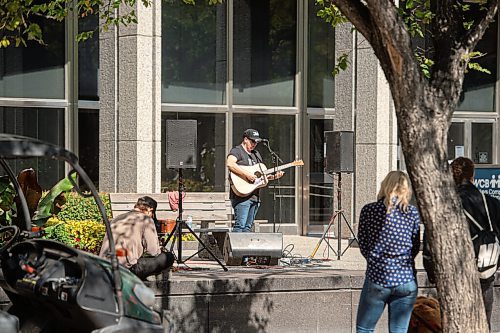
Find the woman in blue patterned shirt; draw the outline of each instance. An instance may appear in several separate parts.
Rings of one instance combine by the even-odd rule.
[[[367,262],[367,267],[364,285],[361,293],[357,315],[356,326],[357,332],[373,332],[377,323],[387,303],[389,318],[389,329],[390,333],[401,332],[407,332],[412,310],[417,296],[417,286],[415,278],[414,259],[418,253],[420,245],[419,228],[420,219],[417,209],[409,204],[412,194],[408,176],[400,171],[391,171],[382,182],[377,201],[363,206],[360,216],[358,230],[358,238],[360,250]]]

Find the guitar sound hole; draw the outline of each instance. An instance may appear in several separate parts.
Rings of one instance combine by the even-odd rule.
[[[258,171],[256,173],[255,171],[255,176],[259,178],[262,176],[262,173]]]

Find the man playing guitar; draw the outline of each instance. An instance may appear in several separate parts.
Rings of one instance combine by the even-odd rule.
[[[252,129],[246,129],[243,134],[243,140],[241,144],[232,148],[227,157],[226,164],[230,172],[236,175],[252,185],[258,178],[255,174],[251,173],[240,166],[251,166],[262,162],[262,158],[259,152],[254,149],[261,140],[258,130]],[[232,232],[250,232],[252,228],[260,203],[259,193],[260,189],[256,188],[253,192],[245,196],[241,196],[235,192],[231,186],[230,198],[232,206],[234,210],[235,223]],[[282,177],[284,173],[279,171],[274,174],[270,174],[266,176],[267,180],[274,180]]]

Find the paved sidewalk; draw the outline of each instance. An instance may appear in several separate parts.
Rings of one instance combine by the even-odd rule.
[[[313,259],[309,263],[305,263],[301,259],[310,258],[316,246],[320,239],[319,237],[288,235],[283,235],[283,248],[284,258],[292,258],[290,266],[302,268],[307,267],[321,269],[331,269],[354,270],[364,271],[366,268],[366,263],[358,248],[354,246],[347,248],[348,244],[348,240],[342,240],[341,246],[343,255],[338,259],[337,253],[338,245],[337,239],[329,239],[330,246],[328,246],[326,239],[322,241]],[[215,261],[200,259],[196,256],[186,262],[186,265],[192,268],[216,269],[221,267]],[[184,259],[196,252],[193,247],[197,248],[197,242],[193,242],[190,246],[185,246],[182,253]],[[417,269],[423,268],[421,254],[416,257],[416,265]],[[289,259],[283,259],[281,265],[288,266]]]

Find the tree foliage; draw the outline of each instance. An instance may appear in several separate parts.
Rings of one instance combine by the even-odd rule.
[[[136,11],[133,9],[138,2],[147,7],[151,5],[153,0],[47,0],[0,0],[0,48],[4,48],[12,45],[19,46],[27,46],[27,41],[35,41],[41,44],[45,43],[42,29],[39,23],[39,19],[46,19],[61,22],[65,20],[69,13],[73,13],[81,18],[93,15],[97,15],[100,20],[99,30],[107,31],[111,26],[126,25],[137,23],[137,18]],[[90,30],[81,32],[76,35],[78,42],[92,37],[95,31]],[[188,5],[195,5],[195,0],[167,0],[183,2]],[[222,2],[224,0],[206,0],[209,4],[214,5]]]
[[[48,1],[30,0],[0,0],[0,47],[7,47],[11,45],[19,46],[21,45],[26,46],[26,42],[32,40],[44,45],[44,42],[42,30],[37,20],[40,18],[62,22],[71,11],[80,17],[92,15],[98,15],[101,22],[100,29],[107,30],[114,25],[137,23],[137,19],[136,14],[133,8],[137,0],[52,0]],[[93,31],[88,31],[78,34],[77,39],[82,40],[89,38],[93,35]],[[151,0],[140,0],[144,6],[150,6]],[[133,9],[127,11],[117,11],[121,7],[128,7]]]
[[[436,15],[431,8],[431,0],[402,0],[398,9],[400,15],[406,26],[408,32],[413,40],[423,40],[433,38],[433,33],[429,26],[431,26]],[[338,25],[350,22],[331,0],[317,0],[316,3],[319,7],[317,15],[334,28]],[[466,16],[473,9],[483,11],[487,9],[484,5],[486,1],[481,0],[477,0],[473,3],[469,3],[457,1],[456,7],[460,9],[463,13],[462,18],[464,31],[468,31],[474,26],[474,20]],[[429,55],[432,55],[433,49],[431,45],[423,48],[419,45],[414,45],[415,56],[419,64],[422,71],[427,78],[430,78],[430,74],[431,68],[434,62]],[[492,72],[473,60],[486,56],[483,52],[476,50],[464,55],[463,59],[469,69],[489,74]],[[337,75],[341,71],[347,69],[349,54],[346,53],[339,56],[332,72],[333,75]]]

